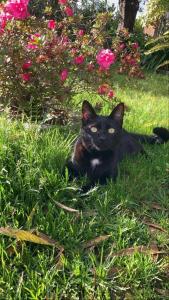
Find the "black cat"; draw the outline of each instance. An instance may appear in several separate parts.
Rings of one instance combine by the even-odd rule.
[[[98,116],[92,106],[88,101],[84,101],[82,105],[82,126],[80,135],[75,144],[71,160],[68,161],[67,166],[71,178],[85,175],[89,178],[90,182],[88,189],[96,183],[105,184],[108,177],[115,180],[118,174],[118,168],[119,164],[122,160],[126,156],[145,152],[141,143],[146,143],[153,144],[157,143],[161,144],[169,140],[169,131],[164,128],[154,128],[155,135],[150,136],[137,134],[128,132],[122,128],[124,112],[124,105],[122,102],[116,106],[109,116]]]

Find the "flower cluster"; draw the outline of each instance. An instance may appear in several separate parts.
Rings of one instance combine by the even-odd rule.
[[[116,53],[120,62],[120,66],[118,70],[119,73],[125,73],[132,77],[144,78],[144,74],[140,68],[140,63],[141,55],[140,48],[138,42],[133,42],[131,39],[131,35],[125,30],[124,30],[119,33],[119,37],[117,39],[114,44],[115,50]]]
[[[68,5],[68,1],[66,0],[58,0],[58,2],[61,6],[62,7],[63,6],[64,13],[69,17],[72,17],[73,16],[73,12],[72,8]]]

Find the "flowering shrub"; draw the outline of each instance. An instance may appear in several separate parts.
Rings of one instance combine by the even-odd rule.
[[[111,86],[109,73],[112,65],[116,63],[117,52],[108,49],[104,49],[103,45],[105,37],[105,26],[109,17],[108,13],[98,15],[89,33],[85,33],[85,29],[79,28],[81,16],[73,16],[73,11],[68,0],[59,0],[60,7],[64,18],[61,21],[38,19],[29,16],[28,5],[29,0],[9,0],[1,7],[0,18],[0,31],[1,35],[0,46],[0,75],[2,84],[1,101],[20,108],[29,114],[41,115],[50,109],[68,107],[72,96],[77,90],[79,82],[83,82],[83,87],[89,89],[95,90],[97,93],[110,99],[114,98],[115,94]],[[132,49],[137,49],[136,44]]]
[[[140,67],[141,54],[140,49],[138,42],[133,42],[131,38],[131,34],[129,34],[127,30],[122,30],[114,43],[114,48],[120,62],[120,66],[118,70],[119,74],[125,73],[132,77],[144,78],[144,75]]]

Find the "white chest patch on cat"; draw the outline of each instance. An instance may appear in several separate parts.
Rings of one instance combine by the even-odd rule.
[[[91,160],[91,165],[93,169],[97,166],[101,164],[101,161],[98,159],[96,158]]]

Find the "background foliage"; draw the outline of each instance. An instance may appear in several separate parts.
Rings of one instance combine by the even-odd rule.
[[[147,18],[146,22],[149,24],[157,24],[164,15],[168,12],[169,12],[169,1],[167,0],[151,0],[147,2]]]
[[[164,70],[168,70],[169,62],[169,30],[162,35],[154,39],[147,43],[147,48],[150,48],[145,53],[147,57],[146,58],[147,62],[146,63],[150,70],[151,69],[156,69],[163,68]]]

